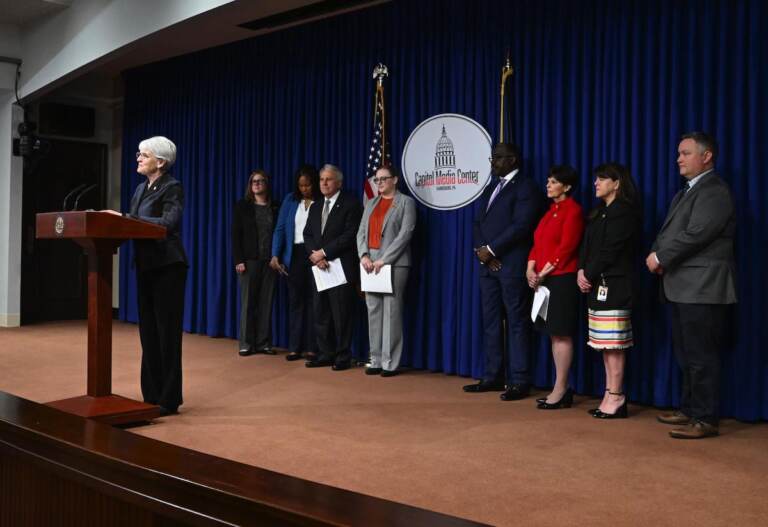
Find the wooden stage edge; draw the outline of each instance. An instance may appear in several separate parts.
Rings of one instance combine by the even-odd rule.
[[[159,406],[141,402],[117,395],[112,394],[107,396],[92,396],[86,395],[49,402],[45,404],[56,409],[85,418],[90,418],[109,425],[116,425],[136,423],[151,420],[161,416],[161,411]]]
[[[330,486],[227,460],[130,433],[97,421],[74,415],[0,391],[0,525],[23,525],[27,527],[69,525],[84,527],[107,525],[148,527],[205,526],[314,526],[469,527],[483,524]]]

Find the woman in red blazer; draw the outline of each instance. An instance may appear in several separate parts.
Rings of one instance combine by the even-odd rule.
[[[552,200],[550,207],[540,221],[534,233],[534,244],[529,254],[526,275],[529,286],[535,290],[544,285],[550,292],[547,319],[537,318],[535,324],[537,330],[550,335],[556,374],[554,387],[548,396],[537,400],[539,409],[549,410],[571,407],[573,400],[573,391],[568,386],[568,377],[573,355],[573,338],[576,332],[578,320],[579,292],[576,281],[579,247],[584,228],[584,223],[581,206],[570,197],[578,181],[577,173],[572,167],[565,165],[550,168],[546,185],[547,197]]]

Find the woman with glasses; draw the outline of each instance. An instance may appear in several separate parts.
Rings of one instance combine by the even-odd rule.
[[[237,202],[234,209],[232,228],[232,244],[235,269],[240,281],[241,305],[239,332],[239,355],[246,356],[256,353],[275,354],[271,342],[271,315],[275,275],[269,268],[272,238],[277,210],[271,199],[268,174],[262,169],[251,172],[246,186],[244,198]]]
[[[588,221],[580,253],[577,283],[581,291],[587,295],[589,337],[587,345],[602,353],[606,378],[606,388],[603,399],[598,408],[588,411],[593,417],[601,419],[628,418],[627,399],[623,388],[626,353],[633,345],[632,321],[634,251],[641,221],[641,212],[636,187],[627,168],[617,163],[605,163],[597,166],[594,170],[595,196],[602,201],[588,216]]]
[[[293,191],[286,195],[282,202],[272,240],[270,267],[287,278],[289,298],[289,342],[286,360],[293,361],[303,358],[314,359],[317,346],[314,329],[313,302],[315,288],[310,261],[307,257],[303,234],[311,205],[320,198],[318,172],[313,165],[303,165],[295,173]]]
[[[410,243],[416,223],[416,209],[414,199],[397,191],[398,173],[394,167],[383,167],[377,170],[373,181],[377,185],[378,195],[367,202],[357,234],[357,247],[361,265],[365,273],[379,273],[384,265],[391,265],[393,294],[366,292],[366,303],[368,311],[370,358],[370,363],[364,372],[368,375],[380,374],[383,378],[396,375],[402,352],[402,308],[411,260]]]
[[[584,223],[581,206],[570,196],[578,182],[577,172],[571,167],[566,165],[550,167],[546,185],[547,197],[552,200],[549,209],[539,222],[534,234],[534,243],[528,257],[526,276],[529,286],[535,290],[540,286],[546,287],[550,293],[546,320],[540,317],[536,317],[535,326],[537,330],[550,336],[552,352],[556,374],[554,387],[548,396],[537,400],[539,409],[550,410],[571,407],[573,400],[573,391],[568,386],[568,378],[573,355],[573,338],[576,333],[578,319],[579,291],[576,284],[576,276],[579,246],[584,228]]]
[[[169,172],[176,159],[176,145],[161,135],[142,140],[136,155],[138,173],[147,179],[136,188],[130,204],[130,212],[122,215],[166,227],[166,238],[156,240],[133,240],[134,260],[136,271],[139,331],[142,348],[141,371],[141,385],[144,402],[160,406],[162,415],[176,414],[182,402],[182,327],[186,278],[188,266],[187,257],[181,241],[181,223],[184,201],[183,187]],[[121,214],[110,209],[111,214]]]

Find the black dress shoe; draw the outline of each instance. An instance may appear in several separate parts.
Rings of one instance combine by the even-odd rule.
[[[269,347],[266,347],[262,349],[261,348],[260,352],[267,355],[277,355],[277,353],[273,348]]]
[[[554,403],[549,403],[545,400],[537,406],[538,409],[547,410],[552,410],[564,408],[570,408],[573,403],[573,391],[570,387],[561,398],[560,400]]]
[[[178,414],[178,408],[165,408],[167,407],[160,406],[160,416],[163,417]]]
[[[596,413],[592,414],[594,418],[603,419],[607,419],[628,418],[628,406],[626,398],[623,403],[614,413],[607,413],[597,409]]]
[[[508,387],[505,392],[500,395],[500,399],[504,401],[510,401],[519,400],[523,399],[529,395],[530,389],[530,385],[526,384],[513,384]]]
[[[378,375],[382,373],[383,369],[379,367],[366,367],[365,372],[366,375]]]
[[[327,367],[335,365],[333,360],[329,360],[313,359],[315,360],[310,360],[305,363],[305,367],[309,368]]]
[[[494,391],[503,391],[505,387],[501,384],[492,382],[484,381],[480,381],[479,383],[462,386],[464,391],[470,393],[476,393]]]
[[[288,361],[294,361],[298,360],[302,358],[301,354],[297,352],[291,352],[286,355],[285,359]]]
[[[252,348],[242,348],[244,349],[240,349],[238,353],[241,356],[249,356],[254,354],[254,350],[253,352]]]
[[[536,403],[539,404],[545,403],[547,399],[547,397],[536,398]]]
[[[383,370],[381,373],[381,377],[392,377],[397,375],[400,373],[396,370]]]
[[[344,361],[342,362],[337,362],[332,365],[332,370],[337,371],[343,371],[348,369],[352,366],[350,361]]]

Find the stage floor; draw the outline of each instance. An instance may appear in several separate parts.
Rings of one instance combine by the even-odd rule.
[[[743,526],[768,524],[768,425],[723,421],[720,438],[683,442],[667,437],[668,427],[656,422],[657,409],[630,405],[630,419],[607,421],[593,420],[586,412],[597,400],[578,396],[572,409],[547,412],[536,410],[534,397],[518,402],[500,402],[497,393],[466,394],[460,389],[469,379],[417,371],[390,378],[366,377],[360,368],[342,372],[305,368],[302,361],[286,362],[283,355],[238,357],[236,341],[184,334],[184,404],[179,415],[159,419],[153,425],[131,428],[131,432],[248,464],[408,504],[496,525],[577,526]],[[40,403],[82,394],[86,387],[86,322],[59,322],[0,330],[0,389]],[[141,400],[139,377],[140,350],[137,326],[115,322],[113,334],[113,393]]]

